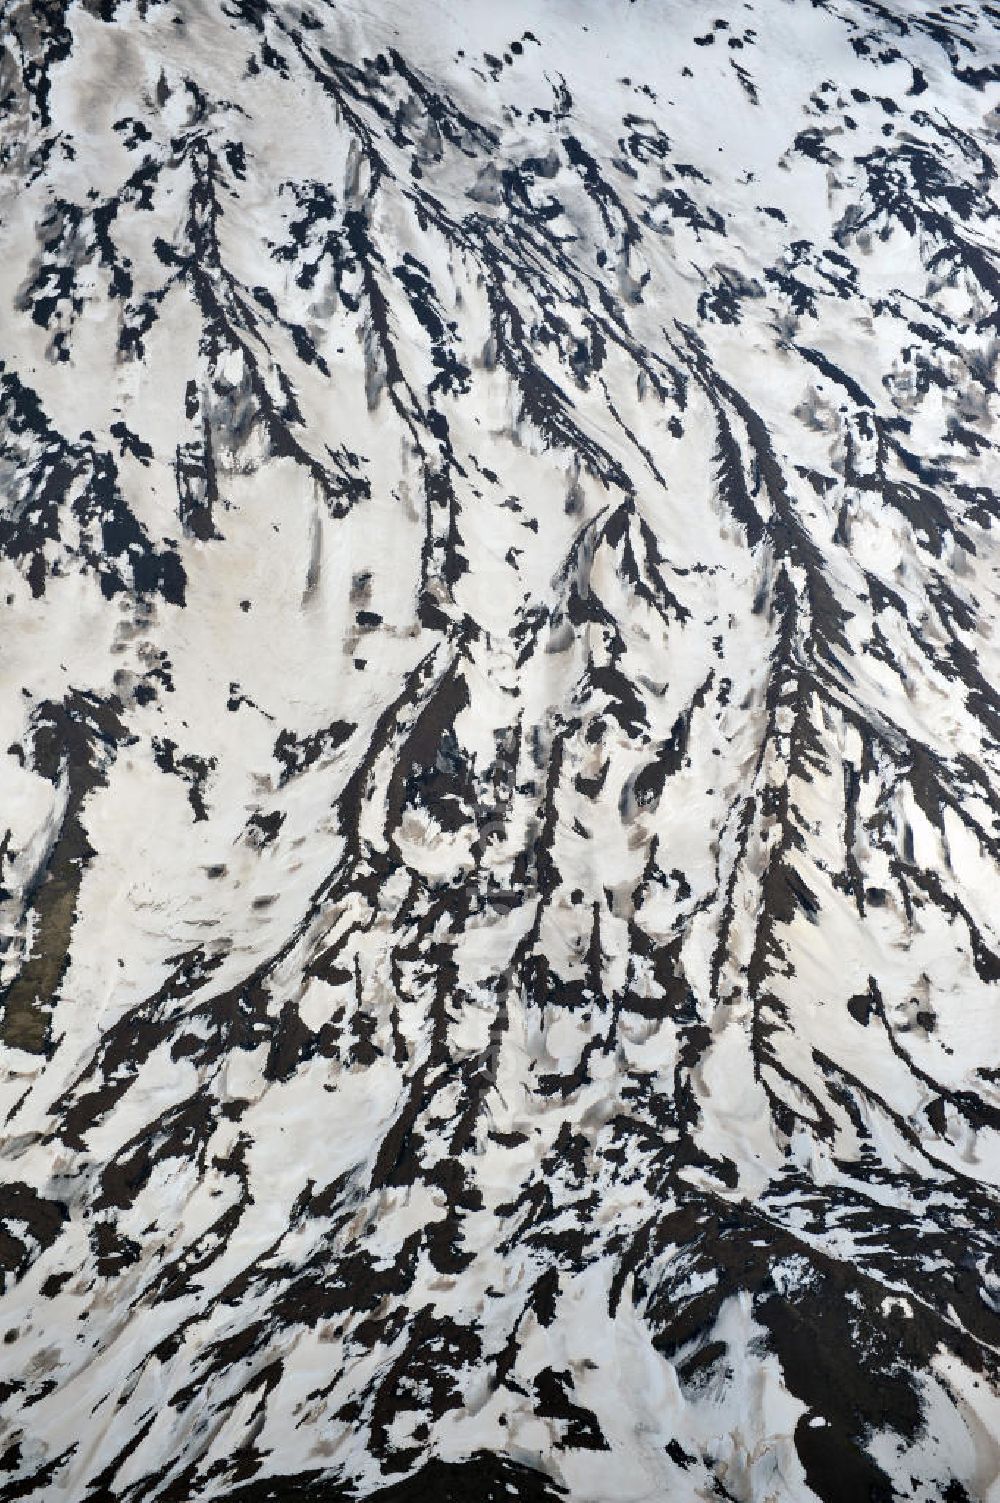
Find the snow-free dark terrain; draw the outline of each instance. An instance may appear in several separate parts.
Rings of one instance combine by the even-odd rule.
[[[73,1503],[338,1503],[342,1500],[569,1503],[996,1503],[1000,1496],[1000,461],[995,423],[1000,342],[1000,5],[865,0],[8,0],[0,6],[0,1154],[0,1498]]]

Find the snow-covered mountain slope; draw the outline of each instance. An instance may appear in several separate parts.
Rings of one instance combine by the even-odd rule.
[[[0,1500],[501,1500],[995,1503],[1000,1496],[1000,807],[996,387],[1000,277],[1000,6],[915,0],[405,0],[7,0],[0,8],[0,722],[3,1132]]]

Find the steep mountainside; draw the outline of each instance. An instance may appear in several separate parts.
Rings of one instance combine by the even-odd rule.
[[[1000,5],[883,0],[5,0],[0,5],[0,1152],[0,1497],[111,1503],[345,1499],[634,1503],[996,1503],[1000,1496],[1000,508],[995,417],[1000,343]]]

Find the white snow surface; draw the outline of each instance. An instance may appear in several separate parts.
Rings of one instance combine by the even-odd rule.
[[[1000,647],[996,410],[1000,281],[1000,8],[913,0],[507,0],[8,0],[0,6],[0,1110],[2,1114],[0,1495],[80,1503],[447,1498],[626,1503],[1000,1501]]]

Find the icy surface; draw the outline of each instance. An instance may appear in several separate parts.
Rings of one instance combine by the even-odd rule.
[[[1000,6],[913,0],[351,0],[6,0],[0,7],[0,925],[2,939],[0,1496],[79,1503],[387,1499],[788,1503],[996,1503],[1000,1498],[1000,682],[996,407],[1000,278]]]

